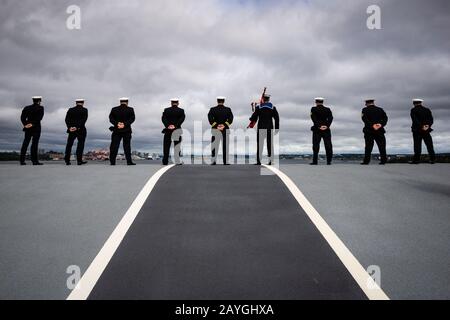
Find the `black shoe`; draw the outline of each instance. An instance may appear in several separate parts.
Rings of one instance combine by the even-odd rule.
[[[116,166],[116,163],[110,163],[111,166]]]
[[[135,163],[131,162],[126,164],[129,166],[134,166],[137,164]]]
[[[327,165],[330,166],[333,164],[331,162],[327,162]]]
[[[386,162],[380,162],[379,165],[386,165]]]
[[[216,162],[211,163],[212,166],[216,166],[217,165]]]
[[[24,162],[20,162],[21,167],[22,166],[26,166],[27,164]]]
[[[409,161],[408,164],[411,164],[416,165],[420,164],[420,162],[414,161]]]
[[[80,166],[85,165],[89,162],[85,161],[80,161],[82,162],[78,162],[77,165]]]
[[[32,166],[42,166],[43,164],[44,163],[36,162],[32,164],[34,165]]]
[[[435,164],[435,161],[434,160],[430,160],[429,163],[429,164],[433,164],[431,165]]]
[[[270,162],[266,165],[271,166],[272,166],[272,162]]]
[[[70,166],[71,164],[71,162],[66,162],[66,164],[65,162],[66,166]]]
[[[367,162],[364,162],[360,163],[360,165],[369,165],[369,163]]]
[[[224,163],[224,166],[230,166],[230,164],[226,163]]]
[[[315,162],[311,163],[310,164],[310,165],[315,166],[316,166],[319,164]]]
[[[185,164],[181,162],[181,163],[176,164],[176,166],[183,166]]]
[[[259,162],[254,164],[256,166],[261,166],[261,163]]]

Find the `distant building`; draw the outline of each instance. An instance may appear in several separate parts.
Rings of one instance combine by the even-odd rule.
[[[64,155],[63,153],[50,151],[46,155],[49,160],[54,161],[59,161],[64,160]]]
[[[109,160],[109,150],[103,149],[99,149],[97,150],[93,150],[86,153],[85,158],[86,160],[97,161],[104,161]]]
[[[156,154],[158,153],[154,153],[151,155],[148,154],[146,158],[146,159],[151,160],[160,160],[160,155]]]

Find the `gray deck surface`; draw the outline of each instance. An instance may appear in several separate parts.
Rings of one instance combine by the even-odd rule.
[[[422,298],[450,299],[450,196],[450,166],[445,164],[412,166],[400,165],[362,167],[355,164],[338,164],[331,166],[281,165],[281,170],[291,177],[341,239],[364,266],[380,265],[382,273],[382,287],[392,299]],[[78,265],[85,271],[147,180],[159,169],[159,165],[118,166],[113,168],[102,164],[91,164],[85,167],[66,167],[60,164],[48,164],[43,167],[20,167],[16,164],[0,164],[0,282],[0,299],[65,299],[70,292],[66,287],[66,268],[70,265]],[[243,221],[246,228],[255,232],[265,244],[269,243],[270,233],[257,234],[256,230],[272,222],[269,216],[263,223],[249,217]],[[301,214],[295,217],[289,214],[293,222],[291,226],[280,220],[280,226],[287,229],[292,237],[280,240],[286,243],[302,237],[294,232],[302,230],[298,225]],[[252,207],[243,199],[235,199],[228,204],[225,194],[220,204]],[[201,198],[184,208],[188,211],[203,207],[205,199]],[[235,177],[239,167],[225,167],[223,176]],[[194,245],[197,239],[187,239],[194,229],[184,234],[186,244]],[[162,220],[163,224],[175,231],[181,227]],[[219,217],[214,213],[210,220],[220,222]],[[279,264],[279,268],[289,268],[289,263]],[[267,268],[268,274],[273,275],[274,268]],[[269,177],[268,189],[275,180]],[[147,247],[156,250],[157,244]],[[209,222],[204,215],[203,223]],[[211,245],[220,243],[212,240]],[[245,249],[239,257],[245,256]]]
[[[262,299],[366,299],[365,295],[282,182],[277,176],[262,176],[258,167],[252,166],[217,167],[205,166],[175,167],[162,178],[147,200],[137,218],[91,294],[90,299],[219,299],[257,300]]]
[[[82,272],[89,266],[134,199],[151,176],[158,170],[160,166],[142,165],[137,167],[96,165],[66,167],[61,164],[47,164],[42,167],[20,167],[16,164],[0,165],[0,204],[0,299],[65,299],[70,293],[66,285],[66,268],[71,265],[78,265]]]
[[[450,299],[450,164],[420,165],[395,164],[381,167],[376,164],[367,167],[354,164],[346,165],[312,167],[305,165],[282,165],[281,169],[291,178],[361,263],[365,267],[377,264],[381,269],[381,284],[386,293],[393,299]]]

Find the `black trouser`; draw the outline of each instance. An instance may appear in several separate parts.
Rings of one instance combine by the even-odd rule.
[[[317,163],[320,149],[320,144],[322,139],[324,140],[325,148],[326,149],[327,163],[331,163],[332,161],[333,155],[332,138],[331,131],[329,130],[324,130],[326,131],[319,130],[321,131],[313,131],[312,144],[313,142],[313,163]]]
[[[25,131],[25,135],[22,146],[21,150],[20,161],[22,163],[24,163],[26,159],[26,153],[31,140],[32,141],[31,148],[31,160],[34,164],[38,162],[38,146],[41,133],[40,129],[39,131]]]
[[[180,164],[181,146],[182,139],[181,134],[177,132],[177,130],[172,132],[172,131],[164,133],[163,146],[163,164],[166,165],[169,163],[170,147],[171,149],[172,140],[174,143],[174,161],[176,164]]]
[[[420,162],[422,150],[422,141],[424,142],[427,148],[431,163],[435,161],[435,153],[433,145],[433,140],[431,134],[428,132],[420,133],[422,132],[413,132],[414,148],[414,162]]]
[[[386,143],[386,139],[384,133],[383,134],[379,134],[365,133],[364,137],[365,139],[365,155],[364,162],[368,164],[371,160],[371,155],[374,145],[375,141],[377,145],[379,150],[381,161],[383,163],[387,162]]]
[[[212,163],[216,163],[217,157],[218,152],[219,154],[219,147],[221,140],[222,142],[222,146],[223,162],[224,164],[228,164],[229,160],[229,130],[225,129],[221,131],[217,129],[213,129],[212,132],[213,135],[211,139],[212,157]]]
[[[76,139],[78,140],[77,145],[76,154],[77,158],[77,162],[80,163],[84,160],[82,159],[84,150],[85,142],[87,134],[85,131],[79,131],[81,132],[75,131],[77,132],[69,133],[68,136],[67,143],[65,153],[65,159],[66,163],[71,161],[70,160],[72,151],[73,144]]]
[[[273,129],[258,129],[257,140],[257,163],[261,163],[262,156],[264,145],[264,140],[267,140],[267,146],[268,158],[269,156],[271,162],[273,161],[272,156],[274,152],[274,149],[272,141],[273,139]]]
[[[123,139],[123,147],[127,163],[132,163],[131,152],[131,142],[132,134],[131,132],[121,133],[113,132],[112,135],[111,139],[110,152],[110,160],[111,164],[115,164],[121,140]]]

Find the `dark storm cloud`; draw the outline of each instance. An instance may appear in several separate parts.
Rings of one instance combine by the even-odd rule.
[[[2,0],[0,13],[0,109],[0,149],[18,149],[22,136],[19,119],[21,107],[29,103],[30,95],[43,95],[46,112],[43,126],[42,145],[45,149],[62,149],[65,142],[64,115],[74,98],[85,97],[90,111],[88,148],[108,147],[109,133],[108,113],[120,96],[130,96],[138,117],[135,125],[134,149],[159,151],[161,143],[161,112],[173,95],[180,97],[187,112],[186,128],[192,130],[194,121],[203,121],[203,130],[207,129],[206,114],[216,95],[225,95],[236,116],[235,126],[243,129],[247,124],[250,111],[249,102],[258,98],[262,87],[268,86],[282,117],[282,151],[310,152],[309,109],[315,96],[325,96],[335,115],[334,134],[337,152],[361,151],[363,147],[360,116],[363,98],[371,96],[389,113],[388,139],[390,152],[409,152],[411,148],[409,111],[412,97],[424,97],[435,113],[435,138],[438,151],[450,151],[449,105],[450,97],[450,44],[447,40],[450,6],[448,1],[384,1],[380,0],[366,1],[137,1],[49,1],[14,1]],[[82,30],[70,31],[66,28],[66,8],[74,3],[82,8]],[[382,12],[382,30],[371,31],[366,28],[366,8],[372,4],[380,5]]]

